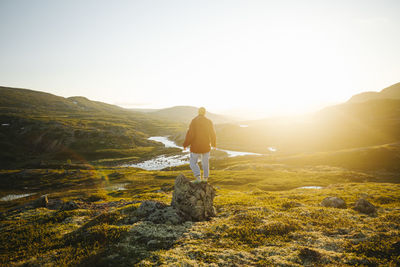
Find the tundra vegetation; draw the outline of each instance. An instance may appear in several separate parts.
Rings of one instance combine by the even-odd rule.
[[[144,266],[181,263],[218,266],[235,265],[263,266],[268,265],[296,266],[309,265],[340,265],[395,266],[400,264],[400,187],[397,176],[349,170],[337,167],[319,166],[301,167],[272,163],[258,159],[256,164],[251,156],[239,159],[223,160],[223,168],[216,162],[210,182],[218,192],[214,200],[217,216],[206,222],[186,222],[178,225],[158,224],[138,219],[135,212],[143,200],[156,200],[170,205],[175,177],[182,173],[190,177],[190,170],[146,171],[132,168],[102,167],[66,170],[54,169],[6,170],[0,173],[2,185],[1,195],[29,192],[37,194],[24,198],[1,202],[0,261],[2,265],[96,265],[123,266],[136,264]],[[46,193],[50,202],[75,203],[72,208],[50,207],[29,208],[24,204]],[[378,208],[375,214],[364,214],[353,209],[354,203],[362,197]],[[346,209],[324,207],[319,204],[327,196],[341,197],[347,204]],[[300,186],[322,186],[322,189],[301,189]],[[224,167],[227,161],[231,161],[231,167]]]
[[[190,266],[400,266],[400,153],[399,100],[372,96],[355,98],[347,103],[326,109],[316,114],[312,121],[284,124],[269,120],[246,122],[247,128],[230,123],[219,124],[216,128],[220,148],[262,153],[262,156],[245,156],[230,158],[220,150],[212,153],[210,183],[216,190],[214,201],[217,216],[202,222],[153,221],[142,214],[141,203],[151,200],[170,205],[175,179],[181,173],[188,177],[193,177],[188,165],[172,167],[157,171],[148,171],[136,168],[121,167],[123,163],[142,161],[160,155],[173,155],[182,153],[176,148],[166,148],[161,144],[147,139],[151,136],[168,135],[179,142],[183,136],[188,123],[174,117],[173,109],[168,110],[168,120],[157,115],[128,110],[80,97],[65,98],[34,91],[0,87],[0,266],[149,266],[182,264]],[[346,203],[338,208],[325,204],[328,198]],[[399,91],[400,83],[389,89]],[[277,152],[268,151],[268,147],[277,147]]]

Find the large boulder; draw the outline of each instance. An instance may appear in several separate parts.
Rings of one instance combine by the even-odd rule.
[[[185,220],[196,221],[201,221],[208,220],[212,217],[216,215],[215,209],[213,205],[213,200],[216,194],[215,189],[211,185],[206,182],[197,183],[193,183],[182,174],[176,178],[175,183],[173,195],[171,205],[173,207],[181,213]]]
[[[365,214],[375,214],[376,212],[376,207],[368,201],[364,199],[360,199],[355,203],[354,210],[355,210]]]
[[[345,209],[347,207],[346,203],[342,198],[336,197],[326,197],[326,198],[322,200],[321,205],[325,207],[341,208]]]

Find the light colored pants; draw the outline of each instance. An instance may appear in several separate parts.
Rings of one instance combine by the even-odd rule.
[[[198,164],[198,160],[201,155],[201,159],[203,171],[203,176],[204,178],[208,178],[209,176],[209,158],[210,152],[200,154],[191,152],[190,155],[190,165],[191,169],[193,172],[195,177],[200,177],[200,168]]]

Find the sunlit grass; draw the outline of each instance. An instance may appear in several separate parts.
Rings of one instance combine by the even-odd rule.
[[[400,184],[365,182],[370,176],[364,173],[329,167],[293,167],[278,165],[274,166],[257,163],[243,165],[239,163],[229,168],[213,170],[210,183],[218,190],[214,202],[218,215],[210,221],[194,223],[189,226],[170,226],[169,231],[180,231],[176,239],[162,244],[163,249],[147,247],[147,242],[132,237],[148,227],[154,231],[160,227],[136,222],[135,211],[142,200],[155,200],[170,204],[175,177],[181,173],[191,178],[191,170],[163,171],[146,171],[130,168],[99,168],[95,170],[31,170],[26,174],[15,171],[0,172],[4,186],[0,194],[9,194],[24,186],[35,189],[38,195],[1,204],[1,232],[0,236],[2,247],[0,258],[1,264],[56,265],[113,265],[135,264],[150,265],[154,263],[171,265],[181,263],[206,265],[232,263],[257,266],[270,265],[377,265],[399,265],[398,246],[400,231]],[[49,198],[79,203],[81,208],[69,211],[50,210],[45,208],[9,211],[46,192]],[[357,212],[350,207],[360,198],[365,198],[378,207],[378,215],[370,216]],[[319,203],[327,196],[337,196],[343,198],[348,205],[348,209],[322,208]],[[323,189],[297,189],[307,185],[321,185]],[[126,190],[118,190],[113,185],[123,184]]]

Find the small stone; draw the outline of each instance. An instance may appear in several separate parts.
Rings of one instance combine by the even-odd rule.
[[[58,199],[49,199],[48,201],[47,208],[50,209],[57,210],[61,209],[64,203],[62,200]]]
[[[336,197],[326,197],[321,203],[322,206],[326,207],[341,208],[345,209],[347,206],[345,202],[342,198]]]
[[[41,197],[37,199],[32,202],[32,206],[35,208],[43,207],[47,207],[48,201],[47,195],[42,195]]]
[[[64,210],[71,210],[79,208],[78,204],[76,202],[72,201],[70,201],[63,203],[63,204],[61,209]]]
[[[372,214],[376,213],[376,207],[368,201],[364,199],[360,199],[355,203],[354,210],[355,210],[365,214]]]
[[[302,259],[304,265],[309,265],[316,262],[320,261],[321,257],[321,254],[317,251],[312,249],[306,248],[302,248],[299,253],[299,257]]]

